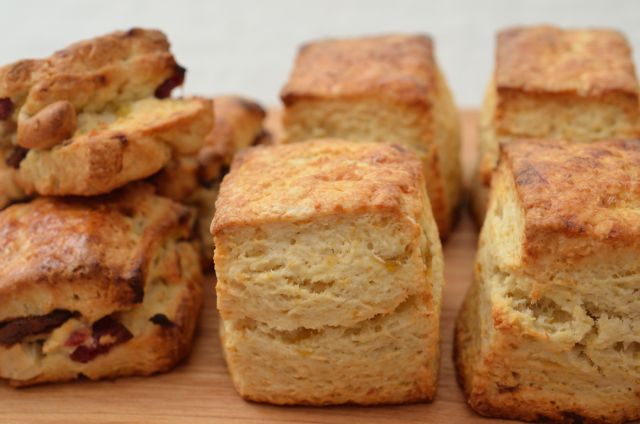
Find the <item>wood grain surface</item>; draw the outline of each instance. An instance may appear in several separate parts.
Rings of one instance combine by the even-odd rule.
[[[433,403],[383,407],[277,407],[245,402],[234,391],[223,360],[217,334],[217,320],[212,276],[208,278],[207,297],[193,352],[187,360],[170,373],[147,378],[125,378],[114,381],[94,382],[85,381],[15,390],[0,384],[0,423],[179,423],[327,423],[350,422],[377,423],[464,423],[489,421],[476,415],[467,406],[456,380],[451,357],[454,319],[471,279],[477,235],[467,211],[463,209],[457,228],[444,246],[446,283],[443,298],[441,337],[442,356],[437,397]],[[476,113],[465,110],[462,114],[464,135],[463,162],[467,179],[474,164]]]

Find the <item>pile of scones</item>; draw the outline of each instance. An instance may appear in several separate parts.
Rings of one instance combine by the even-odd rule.
[[[440,359],[440,314],[445,273],[441,243],[451,234],[465,199],[460,160],[460,121],[450,90],[436,62],[433,41],[425,35],[390,35],[315,41],[302,46],[281,96],[283,108],[266,111],[254,101],[238,96],[171,96],[187,73],[173,58],[167,38],[157,30],[131,29],[74,44],[45,59],[25,60],[0,68],[0,376],[14,386],[149,374],[170,370],[189,353],[204,297],[211,293],[204,276],[215,268],[221,345],[235,388],[245,399],[276,404],[392,404],[429,401],[435,397]],[[471,407],[482,415],[531,421],[618,422],[640,418],[640,104],[638,83],[627,39],[617,31],[533,26],[504,29],[497,36],[495,68],[480,115],[477,169],[472,177],[469,206],[480,230],[474,278],[456,322],[454,354],[459,380]]]

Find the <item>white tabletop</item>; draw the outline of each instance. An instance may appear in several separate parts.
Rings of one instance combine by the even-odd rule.
[[[469,107],[479,104],[492,67],[495,30],[506,26],[530,23],[551,23],[565,26],[612,27],[625,32],[635,48],[635,61],[640,64],[640,0],[550,0],[522,1],[514,0],[466,1],[369,0],[353,1],[322,0],[306,1],[299,0],[155,1],[114,0],[88,1],[57,0],[51,1],[15,0],[4,2],[0,19],[3,46],[0,50],[0,65],[24,58],[44,56],[74,41],[119,29],[127,29],[133,26],[155,27],[167,32],[179,62],[189,69],[185,92],[203,94],[238,93],[254,97],[267,104],[278,104],[278,92],[290,69],[297,46],[306,40],[329,36],[345,36],[391,32],[428,32],[436,39],[437,57],[449,80],[458,104]]]

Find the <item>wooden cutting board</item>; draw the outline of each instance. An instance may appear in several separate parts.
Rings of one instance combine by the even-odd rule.
[[[115,381],[93,382],[86,381],[16,390],[0,384],[0,423],[141,423],[250,423],[254,422],[325,423],[347,422],[390,423],[394,422],[463,423],[485,421],[466,406],[462,393],[456,382],[452,359],[452,337],[455,317],[471,278],[477,238],[476,231],[465,208],[455,231],[444,246],[446,284],[444,289],[442,315],[442,356],[437,397],[433,403],[385,407],[277,407],[245,402],[234,391],[223,360],[218,339],[213,277],[208,277],[207,297],[192,355],[185,362],[170,373],[147,378],[126,378]],[[467,180],[474,165],[476,112],[463,110],[463,163]]]

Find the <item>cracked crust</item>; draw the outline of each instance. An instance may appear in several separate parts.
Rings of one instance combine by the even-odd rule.
[[[173,155],[196,153],[202,144],[204,136],[209,132],[213,123],[211,101],[203,99],[171,99],[161,100],[149,98],[122,105],[117,111],[80,115],[80,128],[69,142],[47,150],[30,150],[19,166],[18,184],[28,193],[37,193],[41,195],[78,195],[87,196],[107,193],[129,182],[141,179],[153,174],[169,163]]]
[[[95,112],[103,109],[113,103],[125,102],[151,96],[160,85],[174,74],[178,66],[169,50],[169,42],[161,31],[135,28],[128,31],[121,31],[73,44],[45,59],[35,60],[24,60],[0,68],[0,98],[10,98],[13,104],[13,111],[11,121],[19,126],[24,121],[35,115],[45,107],[59,100],[69,101],[78,113],[84,111]]]
[[[0,310],[0,321],[31,315],[44,315],[57,308],[77,311],[94,320],[117,310],[131,307],[142,301],[153,254],[167,237],[190,237],[193,219],[192,212],[185,207],[154,195],[151,186],[135,185],[105,196],[88,198],[38,198],[30,202],[11,206],[0,213],[0,247],[4,253],[0,260],[0,298],[5,299]],[[72,296],[70,291],[79,295]]]
[[[553,251],[557,261],[576,261],[595,252],[623,248],[639,248],[640,220],[636,210],[640,205],[640,141],[606,141],[589,144],[574,144],[564,141],[552,141],[530,140],[509,143],[503,147],[501,162],[514,177],[516,191],[523,209],[525,222],[523,254],[525,262],[534,262],[547,256]],[[567,241],[557,244],[550,242],[550,238],[560,236]]]

